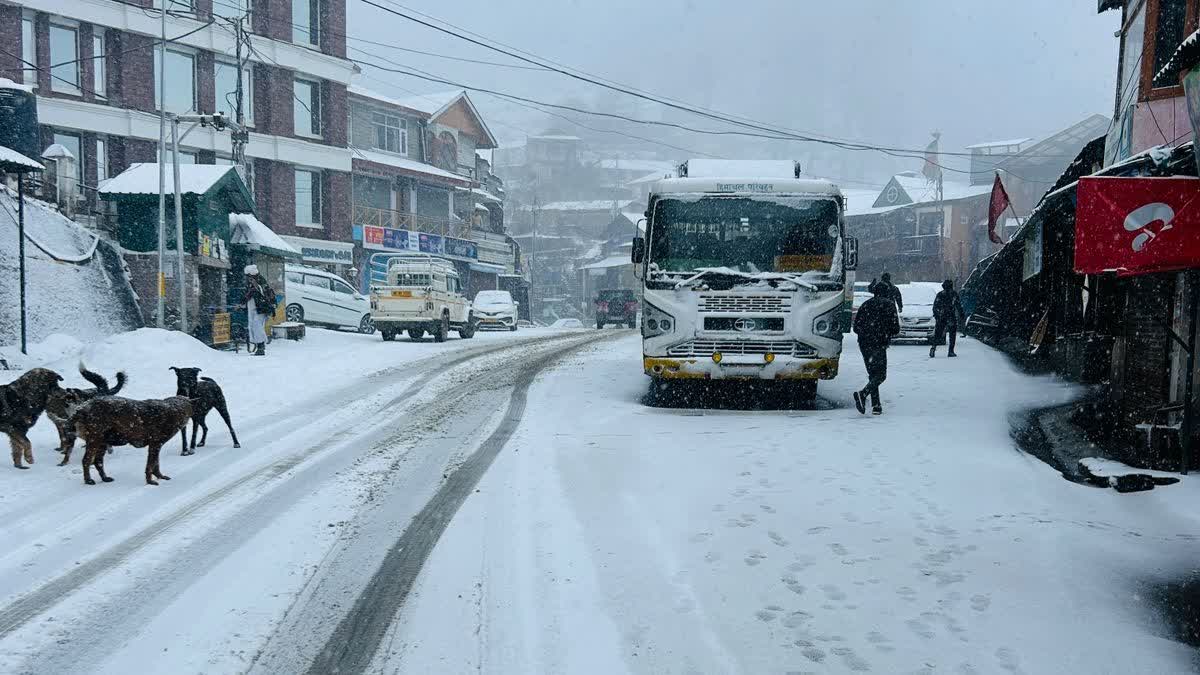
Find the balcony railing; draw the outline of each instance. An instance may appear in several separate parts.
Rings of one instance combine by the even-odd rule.
[[[448,219],[435,218],[412,213],[380,208],[354,203],[352,210],[352,223],[358,225],[366,225],[408,230],[453,237],[462,236],[469,232],[471,226],[469,222],[456,223]]]
[[[905,236],[899,237],[899,244],[898,249],[900,253],[904,255],[923,256],[940,256],[942,251],[942,237],[939,233],[929,235]]]

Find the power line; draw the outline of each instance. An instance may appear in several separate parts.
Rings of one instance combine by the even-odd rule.
[[[822,136],[808,132],[797,132],[769,126],[762,123],[680,103],[630,87],[578,71],[514,47],[500,48],[488,42],[499,42],[471,32],[399,4],[393,0],[384,0],[390,4],[406,11],[401,11],[370,0],[360,0],[366,4],[459,39],[527,63],[538,66],[577,80],[661,105],[729,124],[783,137],[778,140],[794,140],[826,144],[849,150],[872,150],[898,157],[911,157],[923,153],[924,149],[912,149],[883,146]],[[418,18],[412,14],[420,15],[455,28],[461,32]],[[941,155],[971,157],[970,153],[945,152]]]

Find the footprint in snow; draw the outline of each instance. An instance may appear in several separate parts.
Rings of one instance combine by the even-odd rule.
[[[760,621],[767,622],[772,622],[777,618],[778,612],[769,608],[764,608],[756,612],[755,615]]]
[[[848,596],[836,586],[829,584],[825,584],[820,586],[826,597],[831,600],[838,601],[844,600]]]
[[[713,534],[710,532],[700,532],[691,536],[689,539],[692,543],[701,543],[707,541],[712,538]]]
[[[818,534],[826,531],[831,528],[824,526],[815,526],[817,527],[812,527],[806,530],[806,534],[813,535]]]
[[[826,653],[821,649],[814,647],[805,647],[801,652],[806,658],[815,663],[823,663],[826,657]]]
[[[931,639],[935,637],[935,633],[931,626],[919,619],[910,619],[905,622],[908,627],[918,636],[925,639]]]
[[[783,621],[783,625],[789,628],[797,628],[799,627],[812,618],[812,615],[803,611],[795,611],[788,615]],[[800,646],[807,646],[805,645],[797,645]]]
[[[775,545],[782,547],[788,546],[789,542],[777,532],[773,531],[769,531],[768,534],[769,537]]]
[[[836,647],[831,649],[832,653],[841,657],[844,664],[851,670],[857,672],[862,672],[869,671],[870,667],[867,661],[860,656],[852,649],[848,647]]]
[[[761,504],[760,509],[768,513],[776,513],[776,509],[769,505],[765,504]]]
[[[1010,672],[1017,673],[1023,672],[1020,667],[1019,662],[1019,658],[1013,649],[1006,647],[1001,647],[996,650],[995,654],[998,664],[1001,668]]]
[[[709,551],[705,556],[705,561],[711,564],[719,562],[722,558],[721,552],[713,551]]]
[[[760,551],[756,550],[750,550],[745,559],[746,566],[758,566],[767,556]]]
[[[971,601],[971,606],[975,611],[982,612],[986,611],[990,607],[991,601],[989,596],[981,594],[972,596]]]
[[[840,556],[844,556],[848,554],[846,547],[839,543],[830,544],[831,551],[836,555]]]

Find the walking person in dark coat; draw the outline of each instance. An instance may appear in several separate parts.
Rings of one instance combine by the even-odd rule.
[[[903,313],[903,298],[900,289],[892,282],[892,278],[889,272],[883,272],[880,283],[886,286],[885,297],[892,300],[895,303],[898,313]]]
[[[952,280],[945,280],[942,285],[943,290],[938,293],[933,304],[933,313],[935,321],[935,332],[931,339],[930,358],[934,358],[936,354],[936,347],[943,343],[948,333],[949,341],[948,357],[956,357],[955,349],[957,336],[961,326],[965,326],[965,314],[958,293],[954,288]]]
[[[887,349],[891,339],[900,333],[899,316],[895,302],[888,296],[888,285],[880,281],[871,287],[873,297],[864,302],[858,311],[853,324],[853,328],[858,337],[858,344],[864,360],[869,380],[866,387],[853,393],[856,409],[865,415],[868,396],[872,403],[872,415],[882,415],[879,387],[887,378]]]

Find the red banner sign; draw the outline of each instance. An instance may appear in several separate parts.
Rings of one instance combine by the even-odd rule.
[[[1114,271],[1123,276],[1200,268],[1200,178],[1140,178],[1086,177],[1079,180],[1077,195],[1074,268],[1077,273],[1092,274]]]

